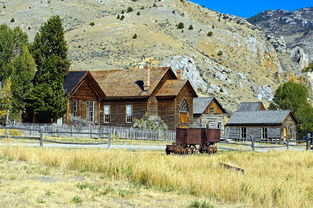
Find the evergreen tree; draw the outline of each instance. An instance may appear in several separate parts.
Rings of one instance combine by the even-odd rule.
[[[67,100],[63,86],[64,79],[68,71],[70,64],[66,54],[68,50],[64,36],[64,31],[61,20],[59,16],[54,16],[47,21],[41,28],[39,33],[36,34],[31,50],[37,67],[37,71],[34,80],[34,86],[31,92],[29,109],[34,113],[35,113],[41,122],[50,122],[62,117],[66,110],[66,104]]]
[[[33,80],[36,68],[34,60],[29,51],[27,46],[25,44],[21,49],[20,55],[13,59],[11,63],[12,73],[12,96],[13,94],[12,103],[12,112],[14,117],[16,118],[20,118],[20,113],[26,109],[26,102],[28,98],[30,95],[30,91],[32,88],[32,80]]]

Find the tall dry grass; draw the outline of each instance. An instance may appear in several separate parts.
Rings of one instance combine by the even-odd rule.
[[[154,187],[158,187],[165,191],[172,191],[186,193],[199,196],[204,196],[215,201],[219,201],[222,203],[238,203],[255,207],[281,207],[285,208],[306,207],[312,207],[313,201],[313,156],[311,152],[294,152],[288,151],[260,153],[246,152],[242,153],[234,152],[221,153],[213,156],[204,155],[184,156],[170,156],[164,155],[159,152],[133,152],[118,150],[84,149],[75,150],[61,149],[48,149],[38,148],[16,147],[6,146],[8,147],[0,147],[0,157],[4,157],[16,160],[21,160],[34,162],[46,165],[59,167],[63,169],[97,172],[102,173],[107,176],[119,179],[126,179],[134,183]],[[221,162],[236,165],[245,169],[245,174],[241,174],[235,171],[223,169],[219,164]]]

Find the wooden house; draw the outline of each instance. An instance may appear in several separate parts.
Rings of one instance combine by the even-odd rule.
[[[193,103],[194,108],[193,117],[194,117],[193,126],[196,128],[204,128],[221,129],[223,135],[225,119],[226,112],[219,102],[217,100],[215,97],[200,97],[198,98],[194,98]]]
[[[163,68],[127,70],[85,71],[69,72],[64,83],[64,87],[68,93],[69,97],[67,112],[65,118],[65,122],[69,125],[72,116],[80,117],[92,123],[103,125],[132,127],[134,119],[141,119],[145,113],[152,115],[158,115],[167,125],[169,129],[174,129],[180,124],[189,125],[193,120],[193,98],[198,96],[188,80],[181,79],[181,76],[177,76],[170,67],[161,67]]]
[[[278,111],[244,111],[236,112],[232,115],[225,128],[225,138],[237,140],[249,140],[252,138],[258,140],[278,140],[297,139],[297,121],[294,116],[292,112],[288,110],[280,110]]]
[[[240,103],[237,109],[237,111],[254,111],[265,110],[265,108],[262,102],[244,102]]]

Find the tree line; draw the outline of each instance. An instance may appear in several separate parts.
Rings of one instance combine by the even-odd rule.
[[[8,116],[13,120],[21,120],[26,111],[30,121],[43,122],[53,122],[57,119],[63,116],[66,110],[66,106],[67,98],[63,86],[64,79],[70,67],[70,63],[67,56],[68,50],[64,35],[64,30],[60,16],[55,16],[50,18],[47,22],[42,25],[39,31],[35,36],[34,41],[30,44],[27,34],[18,27],[11,28],[4,24],[0,25],[0,119],[3,123]]]

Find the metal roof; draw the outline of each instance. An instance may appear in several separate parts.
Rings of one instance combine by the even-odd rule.
[[[199,98],[194,98],[193,100],[193,104],[194,114],[201,114],[205,111],[208,106],[214,99],[214,97],[197,97]]]
[[[277,125],[282,124],[288,115],[291,114],[292,118],[296,121],[290,110],[280,110],[276,111],[245,111],[235,112],[231,117],[227,124],[228,125],[259,125],[266,124],[270,125],[279,124]]]
[[[85,76],[87,73],[87,71],[69,71],[64,81],[63,86],[67,94],[70,94],[80,82]]]
[[[263,104],[262,102],[244,102],[240,103],[237,109],[237,111],[256,111],[260,110],[260,107],[264,105]]]

